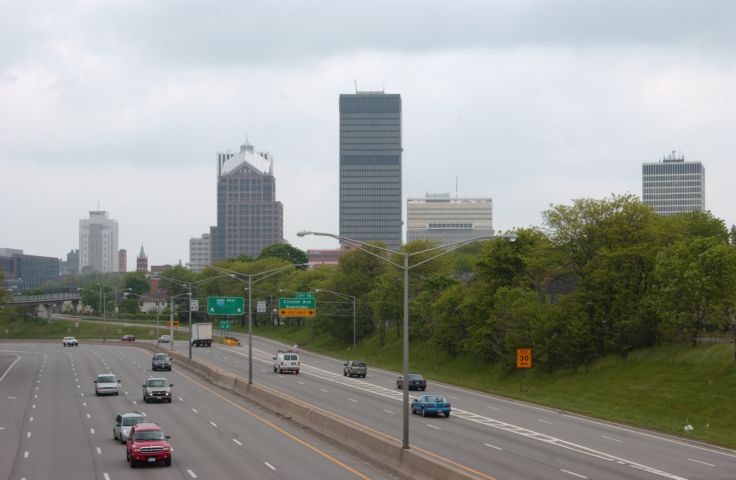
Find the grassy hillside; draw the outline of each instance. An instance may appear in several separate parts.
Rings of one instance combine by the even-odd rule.
[[[736,409],[733,405],[736,392],[736,364],[733,344],[701,345],[695,348],[687,346],[670,346],[638,351],[625,358],[612,357],[603,359],[587,369],[546,374],[535,370],[515,372],[509,375],[493,365],[474,361],[466,357],[451,357],[441,354],[429,344],[414,341],[411,352],[411,371],[421,373],[427,378],[570,411],[652,429],[736,448]],[[401,342],[393,331],[383,346],[373,339],[357,346],[357,352],[352,352],[343,345],[317,338],[311,341],[309,327],[284,327],[259,327],[255,333],[336,357],[364,359],[370,365],[399,371],[401,367]],[[73,335],[80,339],[102,337],[103,325],[82,322],[76,329],[73,322],[59,321],[48,322],[42,319],[10,320],[0,318],[0,338],[50,338],[59,340],[66,335]],[[107,337],[115,340],[127,332],[142,340],[156,337],[148,327],[121,327],[108,324]],[[687,422],[695,429],[688,433],[682,430]],[[235,331],[246,331],[236,325]]]

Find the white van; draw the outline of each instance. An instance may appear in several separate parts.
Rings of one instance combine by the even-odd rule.
[[[278,350],[277,356],[273,357],[274,362],[273,367],[274,372],[282,373],[285,372],[293,372],[298,375],[300,367],[300,361],[298,353],[294,350],[290,349],[288,350]]]

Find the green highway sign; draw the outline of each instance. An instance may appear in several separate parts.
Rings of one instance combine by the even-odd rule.
[[[279,298],[279,309],[316,309],[316,302],[314,297],[298,297],[296,298]]]
[[[207,306],[207,313],[210,315],[244,315],[244,297],[208,297]]]
[[[296,292],[295,298],[314,298],[314,294],[311,292]]]
[[[227,321],[220,321],[219,324],[219,328],[223,330],[230,329],[231,324]]]

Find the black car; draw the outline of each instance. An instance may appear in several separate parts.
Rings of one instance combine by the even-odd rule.
[[[157,353],[153,355],[152,364],[152,370],[165,370],[172,371],[172,365],[171,360],[168,354],[164,353]]]
[[[420,374],[408,374],[408,386],[409,390],[420,390],[425,391],[427,386],[426,381]],[[399,376],[397,379],[397,388],[403,388],[403,376]]]

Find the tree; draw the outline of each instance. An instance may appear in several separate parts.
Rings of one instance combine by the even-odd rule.
[[[8,291],[4,288],[5,276],[4,272],[1,268],[0,271],[0,305],[4,304],[7,300],[8,299],[9,295]]]
[[[261,259],[271,257],[278,258],[298,265],[308,263],[308,257],[305,252],[289,244],[281,243],[278,244],[274,244],[264,248],[258,258]],[[306,268],[306,266],[300,268]]]
[[[717,238],[710,237],[691,240],[682,240],[666,248],[659,253],[654,274],[655,284],[653,291],[653,302],[657,312],[663,320],[663,332],[668,338],[679,339],[695,345],[699,333],[706,327],[728,322],[729,313],[736,303],[736,250]]]
[[[149,292],[151,287],[150,282],[146,277],[145,272],[139,271],[125,273],[123,281],[123,288],[129,288],[131,292],[137,295],[142,295]]]

